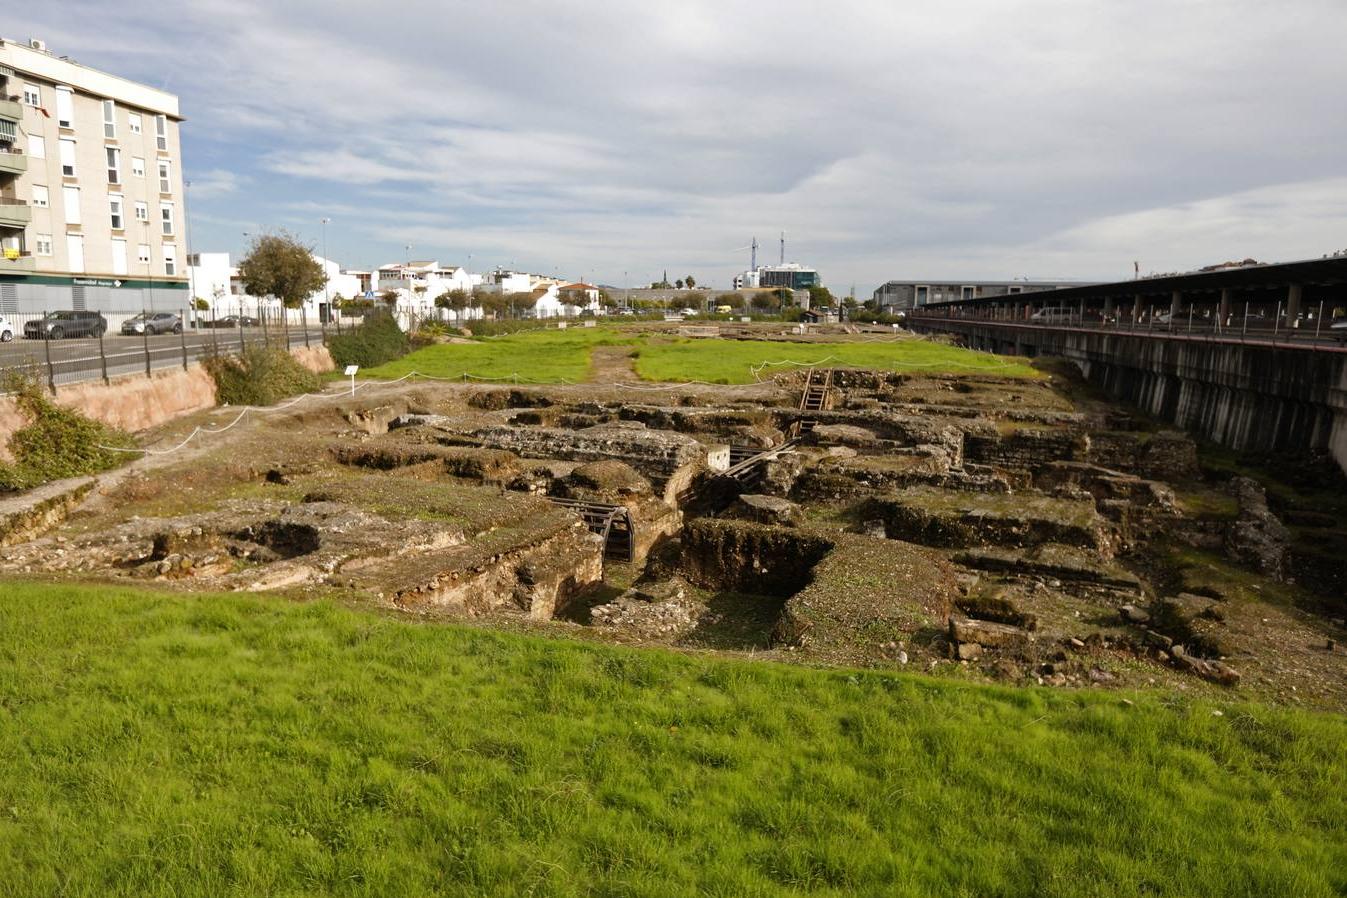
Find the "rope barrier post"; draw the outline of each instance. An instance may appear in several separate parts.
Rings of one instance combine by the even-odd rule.
[[[186,328],[180,326],[179,331],[182,355],[182,362],[184,371],[188,370],[189,361],[188,358],[188,351],[186,339]],[[186,321],[186,309],[183,312],[183,320]]]

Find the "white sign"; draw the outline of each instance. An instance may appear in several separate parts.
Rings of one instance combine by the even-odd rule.
[[[359,369],[359,366],[354,364],[346,366],[344,373],[345,376],[351,377],[355,376]]]

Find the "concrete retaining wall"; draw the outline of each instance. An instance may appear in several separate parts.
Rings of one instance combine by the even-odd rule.
[[[139,375],[115,378],[108,384],[98,381],[58,386],[54,399],[57,404],[77,411],[86,416],[129,432],[134,432],[160,425],[183,415],[211,408],[216,405],[214,381],[200,363],[181,368],[157,371],[148,377]],[[7,444],[14,432],[28,423],[19,412],[12,397],[0,397],[0,459],[11,460]],[[318,373],[330,371],[334,366],[326,346],[295,347],[292,352],[302,366]]]

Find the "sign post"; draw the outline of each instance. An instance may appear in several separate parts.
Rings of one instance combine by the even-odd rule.
[[[358,365],[353,364],[346,366],[344,374],[349,377],[351,382],[351,396],[355,396],[355,376],[359,369]]]

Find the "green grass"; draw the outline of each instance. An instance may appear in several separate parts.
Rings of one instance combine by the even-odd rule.
[[[1034,378],[1043,376],[1026,363],[939,343],[916,339],[891,342],[863,342],[816,344],[712,339],[683,339],[668,343],[649,345],[640,349],[635,365],[640,376],[646,380],[679,382],[697,380],[715,383],[740,384],[754,382],[754,368],[771,362],[758,374],[763,379],[791,367],[782,363],[792,362],[804,365],[866,368],[936,374],[968,374],[987,373],[1003,376]]]
[[[1347,890],[1347,722],[1340,717],[1233,704],[1141,696],[1128,708],[1116,694],[980,687],[902,675],[817,670],[598,646],[409,621],[317,603],[239,596],[172,596],[128,589],[5,582],[0,587],[0,892],[9,896],[571,895],[1328,896]]]
[[[598,345],[622,345],[633,341],[611,330],[602,328],[571,327],[564,330],[542,330],[524,331],[462,344],[439,344],[422,348],[401,358],[361,372],[362,376],[394,380],[414,371],[431,377],[459,379],[464,375],[496,381],[511,381],[517,376],[521,382],[579,382],[585,379],[589,371],[591,350]]]
[[[589,373],[591,349],[600,345],[641,346],[634,366],[642,379],[668,382],[701,381],[732,384],[753,383],[753,369],[766,363],[792,362],[930,373],[981,373],[1032,378],[1044,376],[1023,362],[924,340],[893,342],[812,344],[711,339],[681,339],[668,342],[651,342],[639,335],[628,335],[612,329],[572,327],[564,330],[532,330],[483,339],[469,344],[443,344],[425,347],[394,361],[361,371],[362,376],[392,380],[414,371],[433,377],[460,379],[465,375],[489,380],[551,383],[584,381]],[[763,379],[790,366],[776,364],[761,369]]]

